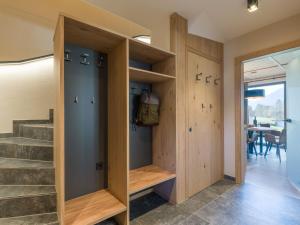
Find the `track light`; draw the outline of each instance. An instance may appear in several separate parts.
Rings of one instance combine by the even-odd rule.
[[[248,10],[250,13],[254,12],[258,10],[258,0],[247,0],[248,2]]]

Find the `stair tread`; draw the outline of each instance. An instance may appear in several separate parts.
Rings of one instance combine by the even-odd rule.
[[[21,124],[21,126],[25,127],[40,128],[53,128],[53,124]]]
[[[30,186],[6,185],[0,185],[0,199],[7,198],[27,197],[32,196],[44,195],[55,194],[55,187],[50,185],[48,186]]]
[[[6,138],[0,138],[0,144],[14,144],[28,146],[36,146],[49,147],[53,147],[53,142],[51,141],[41,140],[37,139],[33,139],[21,137],[10,137]]]
[[[55,213],[48,213],[44,214],[41,214],[33,215],[18,217],[4,218],[0,219],[0,224],[11,225],[41,225],[54,224],[58,223],[57,220],[57,214]]]
[[[53,168],[53,162],[45,161],[26,160],[22,159],[6,158],[0,158],[0,169],[4,169],[19,168]]]

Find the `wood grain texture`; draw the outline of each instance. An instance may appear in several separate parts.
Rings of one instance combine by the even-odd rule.
[[[129,74],[130,80],[139,82],[148,83],[153,83],[162,82],[174,79],[176,78],[174,76],[170,76],[162,73],[158,73],[150,71],[130,67],[129,72]]]
[[[210,176],[203,175],[201,180],[197,176],[190,181],[198,181],[199,186],[203,182],[203,187],[210,183],[214,182],[217,178],[222,179],[224,168],[223,119],[223,100],[220,95],[223,88],[223,44],[201,37],[192,34],[188,34],[187,29],[187,22],[184,18],[177,14],[171,15],[171,50],[175,52],[177,57],[177,112],[178,150],[177,183],[178,199],[184,200],[201,188],[197,187],[196,183],[189,183],[189,170],[201,170],[199,165],[209,165],[209,170],[207,167],[207,171],[202,174],[210,174]],[[200,99],[204,98],[202,102],[216,104],[215,112],[211,112],[210,116],[207,116],[207,120],[203,119],[203,123],[207,130],[206,139],[203,141],[210,147],[206,150],[211,154],[217,152],[217,158],[212,157],[202,152],[202,157],[198,157],[198,166],[191,167],[188,165],[189,151],[192,153],[197,153],[197,147],[199,140],[196,135],[190,141],[188,121],[195,125],[200,126],[197,120],[197,114],[189,113],[189,107],[193,107],[191,103],[195,94],[201,96]],[[201,90],[197,90],[188,80],[188,67],[187,69],[188,59],[187,52],[193,53],[206,59],[212,62],[213,68],[220,70],[218,77],[220,80],[218,89],[203,87],[204,92],[209,94],[200,95]],[[218,135],[217,141],[212,140],[212,135]],[[190,145],[195,145],[194,151],[190,149]],[[191,189],[190,194],[188,188],[190,184]],[[179,159],[184,159],[184,163]],[[200,109],[192,109],[196,111]],[[185,146],[181,145],[185,142]],[[201,132],[201,127],[198,131]],[[212,164],[214,168],[211,168]]]
[[[191,51],[197,54],[219,63],[222,63],[223,59],[223,44],[203,37],[197,36],[192,34],[188,34],[187,37],[187,48]]]
[[[209,105],[211,102],[209,89],[211,88],[205,83],[205,76],[211,73],[207,59],[190,52],[188,52],[187,64],[188,68],[187,72],[188,76],[187,88],[188,102],[188,126],[191,130],[188,134],[187,171],[187,176],[188,196],[191,197],[211,184],[210,180],[211,174],[211,150],[212,131]],[[201,73],[203,74],[201,80],[196,80],[196,74]]]
[[[126,211],[126,206],[113,196],[108,190],[102,190],[97,192],[93,193],[77,198],[70,200],[66,202],[66,208],[64,220],[66,225],[93,225],[116,215]]]
[[[176,79],[166,82],[153,84],[152,87],[153,92],[159,97],[160,101],[160,117],[158,126],[153,127],[153,133],[152,135],[153,139],[152,143],[153,149],[153,164],[171,172],[176,173],[177,160],[176,129]],[[177,202],[176,201],[176,185],[162,185],[156,187],[156,192],[166,199],[173,203]]]
[[[130,49],[129,53],[130,59],[143,62],[143,63],[154,64],[165,60],[169,58],[174,56],[174,54],[150,45],[141,42],[130,38],[129,43],[129,49]]]
[[[108,53],[120,44],[120,42],[124,41],[126,38],[120,35],[104,29],[91,26],[87,24],[65,17],[65,41],[69,43],[75,44],[80,46],[96,50],[104,53]]]
[[[146,189],[152,187],[156,185],[175,178],[176,174],[166,170],[164,170],[157,166],[153,165],[148,165],[150,166],[147,166],[136,169],[130,171],[129,180],[130,178],[129,193],[133,194]]]
[[[129,168],[129,113],[129,70],[128,66],[129,62],[128,57],[128,40],[125,40],[108,54],[108,69],[109,73],[108,78],[108,190],[115,196],[128,208],[129,202],[128,190]],[[129,223],[128,211],[126,216],[122,216],[116,219],[122,225]]]
[[[64,186],[65,181],[64,166],[64,17],[60,16],[57,23],[54,39],[54,67],[56,87],[56,100],[54,112],[54,153],[55,175],[55,180],[57,195],[57,208],[58,218],[59,222],[63,225],[64,208],[65,200],[65,191]]]
[[[176,57],[174,56],[172,56],[164,60],[159,62],[152,65],[152,70],[155,72],[157,72],[165,74],[172,76],[176,76]]]
[[[187,199],[186,190],[186,129],[187,129],[186,124],[186,62],[186,42],[188,29],[187,20],[175,13],[171,15],[170,22],[170,29],[171,45],[170,47],[172,51],[176,53],[176,91],[177,95],[176,100],[176,126],[177,132],[176,141],[177,147],[176,174],[176,197],[177,203],[183,202]]]

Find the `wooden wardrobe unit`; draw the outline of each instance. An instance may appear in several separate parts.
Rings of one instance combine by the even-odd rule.
[[[179,203],[190,197],[219,180],[223,179],[224,174],[223,169],[223,95],[223,44],[188,33],[188,23],[186,19],[175,13],[171,17],[171,50],[175,52],[177,56],[177,124],[178,157],[177,166],[177,199]]]
[[[54,49],[57,95],[55,111],[54,128],[55,161],[56,175],[56,185],[58,204],[57,203],[59,221],[61,225],[92,225],[112,217],[114,217],[120,225],[129,225],[130,199],[130,195],[152,187],[161,196],[173,203],[177,203],[176,186],[177,165],[176,120],[176,58],[175,54],[151,46],[100,27],[91,25],[83,21],[79,21],[73,18],[61,15],[58,20],[54,40]],[[65,79],[64,72],[66,53],[65,44],[71,44],[107,55],[107,106],[108,110],[107,133],[107,174],[107,188],[72,199],[65,200],[65,178],[69,175],[65,173],[65,150],[66,146],[65,139],[66,132],[65,125],[65,106],[65,82],[72,82],[72,79]],[[152,164],[130,170],[129,165],[130,152],[129,137],[129,81],[136,81],[151,84],[153,90],[161,100],[159,125],[152,129]],[[129,66],[130,60],[133,60],[150,65],[150,69],[146,70]]]

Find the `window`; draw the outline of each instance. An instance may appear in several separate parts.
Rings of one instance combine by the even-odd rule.
[[[265,97],[257,99],[248,99],[248,120],[250,124],[254,124],[253,123],[255,116],[257,120],[257,124],[271,124],[272,127],[280,129],[284,128],[285,108],[285,96],[284,92],[285,84],[277,84],[275,85],[270,85],[255,87],[249,87],[248,90],[259,89],[265,89]]]

